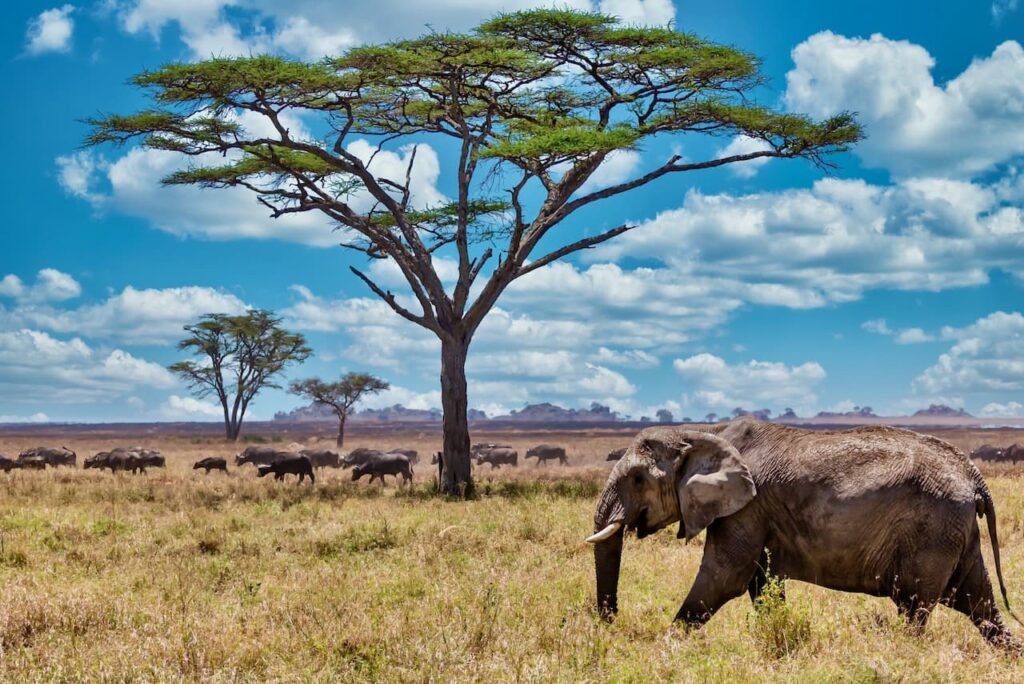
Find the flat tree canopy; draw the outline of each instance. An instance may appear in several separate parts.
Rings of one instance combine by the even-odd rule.
[[[204,315],[199,322],[184,327],[189,336],[178,343],[178,348],[199,357],[198,361],[183,361],[170,365],[169,369],[187,382],[197,397],[216,396],[223,410],[226,439],[237,442],[248,406],[261,389],[279,387],[274,380],[287,366],[302,362],[312,353],[301,334],[291,333],[279,326],[282,320],[265,310],[252,310],[244,314],[235,316],[217,313]]]
[[[352,271],[400,316],[435,333],[441,342],[441,386],[444,417],[444,491],[455,494],[471,486],[465,360],[474,333],[506,287],[516,279],[569,254],[602,243],[632,228],[624,224],[572,240],[557,228],[578,210],[667,176],[762,158],[802,158],[820,167],[861,137],[861,129],[848,112],[821,121],[756,105],[752,97],[765,80],[754,55],[669,28],[625,27],[609,16],[565,10],[540,10],[500,15],[467,33],[432,33],[416,39],[356,48],[314,64],[270,56],[173,64],[135,76],[133,83],[152,92],[156,107],[135,114],[94,119],[88,143],[123,143],[138,137],[149,148],[179,152],[205,162],[169,175],[165,183],[250,189],[274,217],[316,210],[341,232],[341,244],[373,258],[393,260],[409,285],[411,297],[400,299],[353,266]],[[435,206],[413,206],[411,180],[416,157],[414,147],[404,174],[381,176],[348,146],[355,136],[378,140],[379,148],[429,140],[450,144],[458,160],[449,169],[456,191],[452,199]],[[595,191],[580,190],[610,153],[689,134],[748,137],[761,142],[763,150],[695,161],[671,153],[631,179]],[[454,283],[446,288],[432,260],[439,253],[452,254],[459,267]],[[299,138],[285,122],[295,115],[318,122],[322,138]],[[267,119],[271,133],[246,131],[239,122],[238,112],[253,112]]]
[[[292,382],[288,388],[291,393],[308,398],[315,404],[332,408],[340,422],[335,446],[343,447],[346,418],[354,406],[364,395],[377,393],[386,390],[390,387],[389,383],[368,373],[349,372],[336,382],[326,382],[318,378],[311,378]]]

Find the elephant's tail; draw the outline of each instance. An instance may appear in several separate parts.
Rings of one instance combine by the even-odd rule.
[[[1008,598],[1008,593],[1006,588],[1001,566],[1000,553],[997,531],[996,510],[990,493],[986,485],[982,481],[978,493],[983,500],[984,510],[979,510],[979,515],[985,516],[992,549],[997,578],[1007,611],[1018,623],[1024,625],[1011,609]]]

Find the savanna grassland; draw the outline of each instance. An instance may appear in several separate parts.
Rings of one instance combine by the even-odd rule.
[[[348,446],[412,446],[426,456],[416,468],[416,484],[408,489],[351,482],[349,471],[327,470],[314,487],[257,478],[251,466],[206,476],[190,469],[194,459],[236,451],[208,435],[70,434],[64,437],[0,433],[0,452],[10,455],[36,443],[66,444],[83,456],[114,446],[138,443],[162,449],[169,464],[142,475],[64,469],[0,473],[0,681],[56,681],[714,681],[1021,681],[1024,664],[987,647],[966,618],[939,608],[921,639],[903,627],[891,602],[789,582],[786,603],[769,596],[757,612],[745,597],[732,602],[702,630],[688,633],[670,623],[701,561],[701,544],[678,541],[674,529],[626,543],[620,586],[620,616],[610,626],[594,618],[592,551],[583,543],[608,466],[604,453],[629,441],[627,432],[479,435],[524,447],[543,440],[567,444],[572,465],[477,471],[480,494],[473,502],[446,502],[433,497],[429,453],[440,440],[433,434],[355,435]],[[1000,467],[985,470],[996,504],[1010,600],[1024,607],[1024,468]],[[1012,441],[1012,433],[939,432],[964,448]]]

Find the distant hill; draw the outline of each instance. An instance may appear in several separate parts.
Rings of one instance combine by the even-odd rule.
[[[593,403],[589,409],[568,409],[549,403],[528,405],[505,415],[490,417],[483,411],[471,408],[468,412],[469,422],[496,421],[506,423],[584,423],[615,422],[622,419],[608,407]],[[411,409],[397,404],[386,408],[361,410],[350,416],[349,421],[356,423],[440,423],[442,419],[441,409]],[[329,422],[336,420],[333,410],[321,405],[308,405],[285,412],[277,412],[273,417],[275,423]]]
[[[595,403],[588,409],[568,409],[549,403],[544,403],[528,405],[518,411],[514,410],[507,415],[503,415],[492,417],[491,421],[533,423],[605,422],[614,422],[620,420],[619,415],[608,407]]]
[[[842,417],[865,418],[872,418],[877,417],[873,410],[870,406],[859,407],[855,406],[853,410],[845,412],[830,412],[824,411],[820,412],[815,416],[818,418],[833,418]]]
[[[932,404],[926,409],[919,410],[912,415],[915,417],[959,417],[967,418],[974,417],[963,409],[957,409],[941,404]]]

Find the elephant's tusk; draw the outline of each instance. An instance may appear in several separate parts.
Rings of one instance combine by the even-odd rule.
[[[622,522],[615,522],[610,524],[600,531],[592,535],[585,540],[587,543],[594,544],[605,541],[617,533],[622,526]]]

